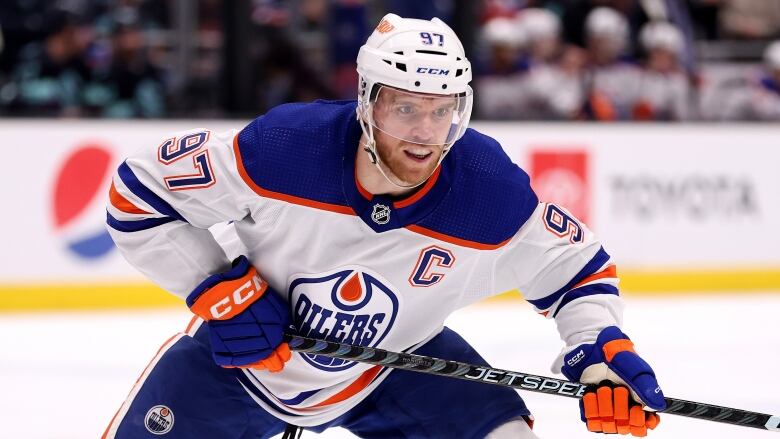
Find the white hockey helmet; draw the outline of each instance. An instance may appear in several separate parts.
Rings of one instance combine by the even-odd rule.
[[[503,17],[498,17],[492,19],[485,24],[482,31],[482,37],[485,43],[489,45],[502,45],[514,48],[520,48],[526,45],[527,41],[527,35],[524,29],[519,22],[514,19]]]
[[[529,38],[532,42],[548,38],[559,38],[561,33],[562,27],[560,18],[554,13],[544,8],[526,8],[519,13],[518,20],[526,31]]]
[[[666,50],[679,56],[683,50],[683,37],[682,33],[677,27],[670,23],[663,21],[647,23],[641,30],[639,39],[645,50],[660,49]]]
[[[600,40],[608,45],[600,47],[608,50],[612,56],[616,56],[623,52],[628,44],[629,34],[629,26],[628,21],[620,12],[608,7],[597,7],[588,14],[585,23],[585,31],[588,38]]]
[[[768,45],[764,52],[764,62],[767,68],[771,70],[780,70],[780,41],[775,41]]]
[[[629,27],[627,19],[620,12],[608,7],[597,7],[587,15],[585,23],[585,29],[588,36],[606,36],[616,38],[624,39],[628,38]]]
[[[439,164],[453,144],[464,134],[470,119],[474,94],[469,84],[472,77],[471,66],[465,55],[462,44],[451,28],[438,18],[427,20],[402,18],[394,14],[386,14],[360,50],[357,59],[357,69],[359,76],[357,115],[367,140],[365,148],[371,159],[390,182],[400,187],[414,187],[423,182],[409,186],[403,186],[389,178],[381,168],[377,154],[374,132],[377,130],[402,141],[426,145],[440,145],[444,148],[439,160]],[[436,135],[430,136],[418,136],[411,128],[428,114],[404,114],[405,122],[401,124],[386,124],[374,116],[374,105],[384,93],[406,94],[412,97],[424,97],[440,109],[433,117],[439,118]]]

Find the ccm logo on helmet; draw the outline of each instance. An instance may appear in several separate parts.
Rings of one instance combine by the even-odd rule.
[[[238,306],[242,305],[250,299],[256,294],[264,292],[266,285],[262,279],[257,274],[240,286],[231,294],[226,296],[212,305],[209,309],[212,319],[219,319],[232,312],[233,305]]]
[[[447,75],[449,74],[449,70],[433,68],[423,67],[418,67],[416,71],[418,73],[428,74],[435,75]]]

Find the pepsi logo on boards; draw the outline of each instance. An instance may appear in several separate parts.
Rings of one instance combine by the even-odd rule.
[[[80,258],[91,260],[100,258],[108,254],[115,247],[105,227],[105,209],[96,202],[107,193],[113,162],[113,155],[110,149],[103,145],[90,143],[76,147],[64,160],[56,173],[52,190],[51,209],[54,230],[65,243],[68,251]]]

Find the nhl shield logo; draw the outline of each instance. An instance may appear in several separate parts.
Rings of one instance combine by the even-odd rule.
[[[158,405],[151,408],[147,413],[144,419],[144,423],[147,430],[151,433],[157,435],[163,435],[171,431],[174,423],[174,419],[173,412],[166,405]]]
[[[374,204],[373,209],[371,217],[374,222],[378,224],[383,225],[388,223],[390,218],[390,209],[388,206],[380,204]]]

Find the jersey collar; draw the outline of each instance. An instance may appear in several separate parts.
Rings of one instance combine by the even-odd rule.
[[[394,199],[385,195],[375,195],[371,194],[359,184],[355,170],[356,157],[360,138],[362,133],[357,119],[351,118],[347,133],[347,138],[345,144],[342,182],[346,199],[350,206],[363,221],[376,232],[383,232],[415,224],[430,214],[439,204],[449,191],[450,185],[450,171],[453,167],[454,155],[448,154],[434,173],[420,189],[407,197],[400,199]]]

